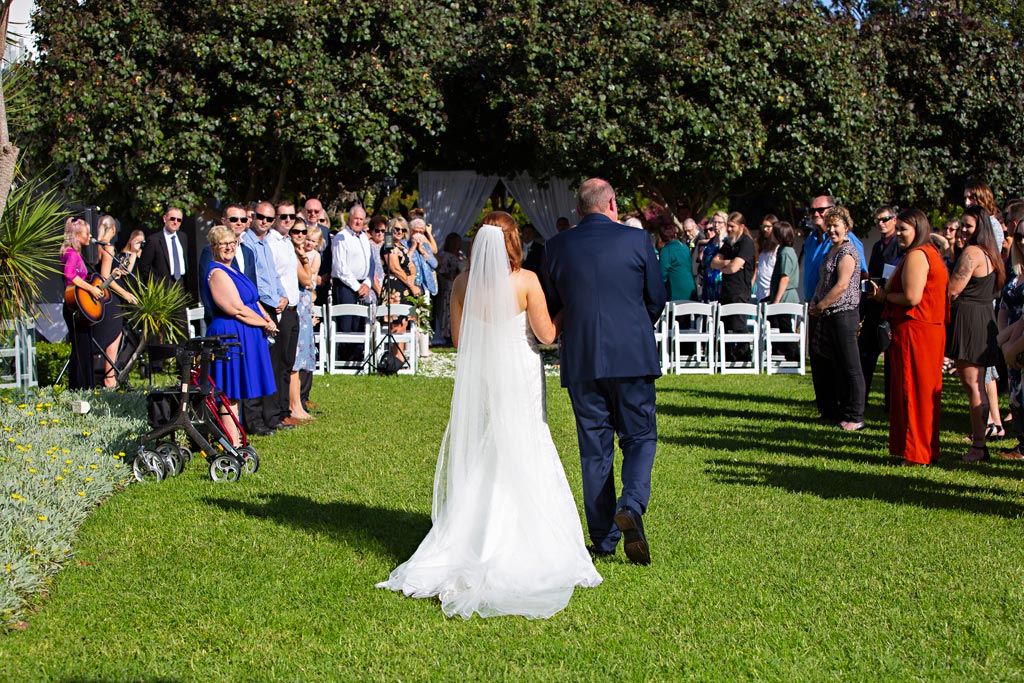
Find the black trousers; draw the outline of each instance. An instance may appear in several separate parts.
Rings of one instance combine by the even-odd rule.
[[[265,424],[270,427],[275,427],[283,420],[290,416],[289,401],[290,378],[295,359],[298,333],[298,317],[294,307],[284,309],[280,314],[270,311],[271,316],[276,318],[278,329],[274,344],[270,348],[271,361],[276,384],[275,395],[263,397],[263,413]]]
[[[357,291],[353,290],[337,279],[333,279],[333,295],[335,304],[359,304],[360,300]],[[340,316],[336,323],[336,332],[360,332],[365,320],[357,316]],[[353,344],[343,344],[338,352],[343,360],[350,361],[362,361],[362,351]]]
[[[64,304],[62,314],[68,328],[69,338],[72,349],[67,370],[68,380],[69,389],[90,389],[94,387],[93,353],[94,349],[92,326],[84,323],[77,311]]]
[[[877,342],[877,330],[881,321],[882,307],[877,306],[875,302],[869,300],[862,302],[862,309],[864,313],[858,338],[858,343],[861,366],[865,384],[865,409],[866,409],[879,356],[882,355]],[[883,358],[884,383],[883,404],[884,408],[889,409],[890,370],[887,352]]]
[[[812,318],[812,371],[817,403],[822,416],[829,420],[856,422],[863,421],[865,388],[857,340],[857,331],[860,324],[860,316],[858,310],[850,310],[819,318]]]

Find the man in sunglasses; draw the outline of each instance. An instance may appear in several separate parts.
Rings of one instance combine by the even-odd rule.
[[[283,202],[277,205],[274,228],[266,237],[273,256],[275,269],[286,298],[285,307],[277,313],[278,332],[270,351],[277,388],[273,399],[265,400],[264,413],[268,425],[276,429],[278,425],[295,426],[301,423],[290,416],[289,391],[296,353],[298,336],[298,318],[296,308],[299,300],[298,259],[291,238],[291,232],[304,234],[308,232],[304,222],[297,221],[295,206],[290,202]],[[276,406],[276,414],[271,413]]]
[[[138,266],[140,277],[144,283],[150,275],[159,280],[179,282],[183,288],[186,284],[184,280],[187,267],[187,238],[180,230],[183,219],[183,211],[174,206],[168,208],[162,218],[164,228],[147,237],[146,244],[140,256]]]
[[[169,206],[162,217],[163,228],[149,235],[138,260],[138,272],[141,283],[145,284],[151,276],[156,280],[168,283],[175,283],[184,291],[188,291],[186,277],[188,257],[187,236],[180,230],[183,220],[183,212],[180,208]],[[186,310],[182,308],[176,317],[179,328],[185,331],[188,327]],[[163,360],[155,356],[151,348],[152,370],[159,373],[163,367]]]
[[[308,227],[312,230],[320,229],[323,239],[323,246],[320,251],[321,255],[320,267],[317,274],[320,278],[320,284],[316,287],[314,303],[326,305],[330,286],[332,269],[331,238],[329,227],[329,222],[323,220],[325,216],[321,201],[315,198],[310,198],[305,202],[304,207],[306,214]]]
[[[802,277],[804,285],[804,300],[809,303],[814,297],[820,276],[821,263],[832,244],[826,234],[824,217],[826,212],[837,204],[833,196],[821,195],[813,199],[810,209],[814,230],[805,240],[801,253],[804,270]],[[820,317],[808,316],[808,344],[811,370],[817,408],[824,419],[831,419],[837,404],[835,381],[831,373],[831,362],[824,356],[817,352],[810,342],[814,337]],[[848,238],[858,252],[862,269],[862,278],[867,275],[863,244],[851,230]]]
[[[241,234],[242,243],[250,249],[254,255],[257,288],[259,292],[260,304],[264,311],[276,321],[288,302],[287,296],[278,276],[268,237],[276,218],[275,207],[270,202],[262,201],[255,206],[249,229]],[[279,428],[292,428],[281,425],[278,406],[279,402],[276,393],[255,399],[242,399],[242,408],[247,431],[257,434],[266,435]],[[274,346],[270,350],[273,363]]]
[[[241,241],[249,226],[249,218],[248,213],[242,204],[233,203],[225,206],[221,219],[221,224],[230,227],[240,241],[231,265],[238,271],[245,275],[253,284],[257,284],[256,265],[256,257],[252,249]],[[202,249],[199,259],[197,272],[200,278],[206,278],[212,257],[212,248],[208,245]],[[201,286],[200,292],[207,322],[211,321],[212,302],[208,300],[207,293]]]
[[[865,382],[865,410],[867,406],[873,377],[881,351],[878,347],[877,331],[885,307],[868,294],[861,298],[861,331],[858,337],[858,342],[861,364]],[[884,277],[887,266],[894,267],[902,257],[902,252],[895,237],[897,212],[893,206],[882,206],[875,210],[873,224],[879,228],[880,240],[874,244],[868,264],[868,277],[877,282]],[[883,406],[887,411],[889,404],[889,385],[890,371],[887,354],[883,358],[884,368],[884,391]]]
[[[347,225],[334,236],[331,247],[333,260],[332,281],[334,304],[351,304],[364,303],[368,300],[372,284],[370,276],[371,248],[365,231],[366,221],[366,213],[363,207],[357,204],[350,208]],[[357,332],[362,319],[354,316],[343,316],[338,319],[338,332]],[[356,360],[360,352],[354,345],[344,345],[352,360]]]

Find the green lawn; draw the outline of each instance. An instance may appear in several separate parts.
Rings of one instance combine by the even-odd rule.
[[[449,407],[450,379],[318,377],[314,398],[322,407],[314,425],[257,441],[261,471],[235,485],[213,485],[199,464],[161,485],[131,486],[93,512],[78,534],[73,557],[28,618],[28,630],[0,635],[0,681],[395,681],[444,680],[586,681],[709,680],[1024,680],[1024,466],[1013,463],[959,464],[968,421],[961,389],[948,381],[944,463],[932,468],[895,468],[886,454],[887,425],[877,408],[868,412],[869,429],[851,435],[814,421],[810,377],[670,377],[659,380],[659,448],[647,526],[654,563],[646,568],[629,565],[622,554],[598,563],[603,585],[577,591],[566,610],[549,620],[444,618],[437,601],[411,599],[372,587],[412,553],[428,528],[434,461]],[[578,500],[580,479],[575,433],[567,395],[549,378],[551,429]]]

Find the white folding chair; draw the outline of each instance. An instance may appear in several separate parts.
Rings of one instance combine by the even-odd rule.
[[[206,336],[205,308],[202,305],[192,308],[188,308],[186,312],[188,327],[189,337],[193,338]]]
[[[806,341],[805,324],[807,317],[807,305],[798,303],[780,303],[776,304],[762,304],[761,322],[763,331],[764,345],[763,365],[767,374],[805,374]],[[771,325],[774,316],[790,316],[792,332],[786,333]],[[782,353],[778,353],[778,344],[794,344],[798,350],[798,359],[790,361]]]
[[[671,364],[671,328],[669,324],[669,312],[672,304],[668,303],[663,309],[660,317],[654,326],[654,334],[658,350],[661,370],[663,374],[668,372]]]
[[[313,372],[314,375],[324,375],[329,365],[327,332],[328,324],[324,317],[325,306],[321,305],[319,306],[313,306],[312,312],[313,318],[319,318],[320,322],[313,327],[314,346],[316,351],[316,360]]]
[[[12,320],[0,320],[0,388],[16,388],[26,390],[30,387],[38,386],[38,380],[35,373],[36,363],[36,354],[34,341],[36,324],[34,319],[27,317],[16,322]]]
[[[395,343],[405,343],[403,354],[406,358],[408,367],[403,367],[398,374],[416,374],[418,354],[418,343],[419,329],[414,319],[415,311],[414,307],[408,304],[379,304],[376,309],[376,318],[380,331],[380,337],[383,338],[390,328],[389,319],[405,316],[408,321],[406,332],[392,332]],[[387,349],[381,349],[382,352]]]
[[[328,337],[327,348],[328,356],[327,371],[331,374],[358,374],[364,362],[371,352],[372,321],[369,307],[361,304],[334,304],[329,307],[329,315],[322,325],[326,324]],[[337,332],[338,319],[345,316],[352,316],[362,319],[362,324],[357,326],[358,332]],[[343,347],[350,348],[357,345],[362,350],[357,359],[347,358],[350,354],[341,353]]]
[[[718,341],[718,366],[720,374],[758,374],[760,370],[760,350],[761,342],[759,308],[757,304],[732,303],[734,304],[719,304],[718,311],[717,335]],[[750,361],[728,361],[726,353],[727,345],[731,343],[745,343],[750,345]],[[725,318],[730,316],[742,316],[746,318],[745,330],[737,332],[727,332],[725,326]]]
[[[672,369],[677,374],[713,374],[715,369],[714,335],[717,303],[705,303],[686,301],[669,301],[672,351]]]

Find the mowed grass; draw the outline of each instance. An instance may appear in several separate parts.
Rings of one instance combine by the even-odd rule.
[[[622,555],[596,564],[605,582],[595,589],[578,589],[566,610],[550,619],[446,619],[434,600],[414,600],[373,587],[413,552],[430,525],[431,489],[436,453],[448,414],[451,379],[318,377],[313,399],[322,405],[315,424],[256,441],[262,460],[260,472],[233,485],[213,485],[198,461],[176,480],[124,490],[95,511],[79,533],[75,555],[28,619],[29,629],[0,636],[0,681],[332,681],[511,680],[515,681],[782,680],[1018,680],[1024,678],[1024,465],[1002,461],[969,466],[959,463],[967,426],[965,402],[956,380],[947,381],[943,463],[933,468],[897,468],[887,455],[885,415],[871,408],[868,429],[851,435],[815,421],[810,377],[670,377],[659,379],[659,445],[651,506],[645,519],[654,562],[649,567],[631,566]],[[567,396],[554,377],[549,380],[549,423],[579,505],[580,477],[574,424]]]

